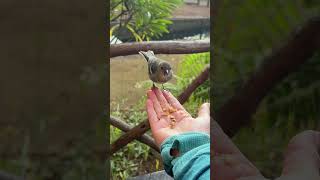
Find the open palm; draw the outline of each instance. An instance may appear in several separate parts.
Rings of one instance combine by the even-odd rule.
[[[170,92],[166,91],[161,91],[157,88],[153,88],[147,92],[148,97],[147,102],[147,109],[148,117],[153,135],[158,146],[167,138],[171,136],[187,132],[201,132],[205,133],[210,134],[210,104],[206,103],[201,106],[197,118],[193,118],[184,108],[174,96]]]

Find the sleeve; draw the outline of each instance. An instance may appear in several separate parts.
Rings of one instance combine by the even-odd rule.
[[[190,132],[182,134],[173,136],[166,139],[161,145],[161,155],[164,162],[164,167],[166,172],[177,180],[210,180],[210,139],[209,135],[203,133],[195,132]],[[177,157],[172,156],[171,153],[174,148],[176,150],[180,153]]]

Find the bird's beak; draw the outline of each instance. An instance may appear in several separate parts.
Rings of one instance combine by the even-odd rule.
[[[169,70],[167,68],[165,71],[166,76],[167,75],[169,74]]]

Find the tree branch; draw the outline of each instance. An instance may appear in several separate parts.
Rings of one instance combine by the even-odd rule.
[[[145,120],[138,125],[136,126],[116,140],[111,146],[110,152],[112,154],[116,152],[121,148],[128,144],[129,143],[133,140],[141,136],[150,129],[150,125],[148,119]],[[203,72],[198,75],[186,89],[180,95],[178,99],[181,104],[184,104],[190,96],[194,90],[198,87],[209,78],[209,71],[210,67],[208,66]]]
[[[131,130],[132,128],[132,126],[131,126],[119,119],[112,116],[110,116],[110,124],[116,127],[125,132],[127,132]],[[137,138],[137,140],[149,146],[154,149],[158,152],[160,152],[160,151],[159,147],[155,144],[155,142],[153,138],[146,134],[143,134],[141,137]]]
[[[298,30],[284,46],[274,51],[274,53],[264,59],[263,63],[257,71],[253,73],[249,79],[237,93],[231,98],[218,110],[216,119],[223,129],[229,136],[233,136],[240,128],[250,123],[251,117],[256,111],[258,105],[271,89],[284,79],[287,75],[297,70],[301,64],[305,62],[312,57],[316,50],[319,50],[320,44],[320,17],[316,17],[309,20],[302,28]]]
[[[118,6],[122,3],[124,2],[120,1],[119,2],[112,6],[110,9],[112,11]]]
[[[210,41],[198,40],[196,41],[158,41],[140,42],[128,43],[116,44],[112,44],[110,47],[110,57],[123,56],[129,55],[138,54],[139,51],[143,51],[152,50],[157,54],[190,54],[195,53],[208,52],[210,48]]]
[[[124,15],[124,14],[128,12],[129,11],[122,11],[122,12],[112,19],[110,21],[112,22],[119,18],[119,17]],[[121,23],[121,20],[120,21]]]

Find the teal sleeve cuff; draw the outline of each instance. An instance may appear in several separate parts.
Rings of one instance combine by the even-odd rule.
[[[204,152],[203,148],[204,149],[206,149],[205,152],[208,156],[209,158],[210,153],[210,149],[205,146],[210,146],[210,138],[208,134],[196,132],[188,132],[190,133],[186,133],[169,137],[161,144],[161,154],[162,158],[163,158],[165,171],[171,176],[174,177],[174,172],[173,174],[174,169],[178,169],[177,168],[173,168],[179,159],[183,159],[184,163],[184,164],[188,163],[194,154],[198,154],[199,156],[199,152]],[[175,157],[170,154],[171,149],[177,149],[179,152],[179,156]],[[191,153],[190,154],[190,150],[195,151]],[[182,170],[175,170],[180,172]],[[207,161],[210,163],[210,159]]]

